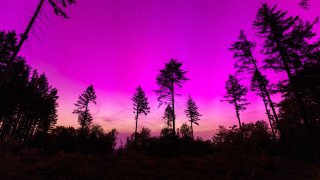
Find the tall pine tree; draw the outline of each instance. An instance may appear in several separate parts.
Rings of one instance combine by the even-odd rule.
[[[91,124],[93,119],[89,110],[89,103],[93,103],[96,104],[96,95],[94,89],[92,85],[90,85],[79,97],[76,103],[75,104],[76,108],[73,112],[73,113],[78,115],[78,121],[80,125],[82,130],[87,129],[88,129]]]
[[[161,70],[160,69],[160,74],[156,77],[157,84],[159,87],[159,89],[155,91],[158,95],[158,100],[160,104],[159,103],[160,107],[163,103],[169,104],[167,103],[170,103],[172,108],[173,126],[173,134],[176,135],[175,122],[175,95],[179,95],[176,92],[178,88],[182,88],[182,84],[188,80],[189,79],[184,76],[188,72],[181,69],[182,65],[182,63],[174,59],[172,59],[167,63],[165,64],[165,68]]]
[[[187,101],[187,107],[185,111],[186,116],[189,118],[189,121],[191,125],[190,128],[191,126],[191,136],[193,140],[194,135],[193,130],[193,124],[198,125],[199,125],[198,121],[201,119],[199,118],[201,115],[198,110],[198,106],[197,106],[195,101],[192,99],[190,95],[189,96],[189,97]]]
[[[133,103],[133,107],[134,111],[136,124],[135,129],[135,136],[137,135],[137,131],[138,121],[139,115],[142,114],[146,115],[151,112],[150,111],[149,103],[145,93],[141,87],[140,85],[136,90],[136,91],[132,99]]]
[[[238,120],[239,126],[241,132],[242,134],[242,126],[240,118],[240,112],[246,110],[246,107],[249,103],[247,101],[246,97],[245,97],[248,91],[247,88],[240,84],[238,79],[234,76],[233,75],[229,75],[229,77],[226,83],[225,87],[227,92],[226,93],[224,101],[226,101],[231,104],[233,104],[235,108],[236,114]]]

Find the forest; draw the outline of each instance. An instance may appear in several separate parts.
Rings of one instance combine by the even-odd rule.
[[[138,126],[142,115],[147,117],[151,110],[150,100],[141,85],[135,88],[135,92],[132,96],[132,122],[135,128],[123,144],[119,144],[118,137],[119,132],[115,128],[108,131],[94,121],[90,108],[95,105],[98,98],[93,84],[89,84],[74,101],[74,109],[72,113],[78,117],[79,128],[62,126],[57,123],[58,94],[59,90],[53,87],[45,74],[41,74],[30,66],[26,58],[19,55],[19,51],[26,41],[44,3],[48,2],[56,15],[66,19],[70,18],[64,9],[77,5],[75,0],[40,0],[34,13],[23,34],[19,35],[14,31],[0,31],[0,179],[270,179],[320,179],[320,39],[314,27],[319,23],[319,18],[315,16],[313,21],[306,21],[297,15],[292,16],[286,11],[262,2],[257,12],[252,28],[256,33],[256,38],[263,43],[261,47],[253,40],[249,39],[245,31],[240,29],[238,37],[234,37],[234,42],[226,47],[233,55],[235,73],[231,72],[225,84],[225,94],[220,100],[234,108],[234,125],[230,127],[220,126],[213,133],[213,137],[207,140],[194,136],[195,127],[201,126],[202,112],[193,96],[184,97],[186,101],[184,111],[187,121],[178,128],[176,124],[176,98],[186,82],[193,79],[187,75],[191,70],[184,68],[183,59],[169,59],[159,71],[154,79],[158,88],[153,91],[157,96],[158,105],[165,108],[163,115],[163,128],[158,136],[153,136],[150,128]],[[250,103],[246,96],[249,92],[255,93],[263,103],[267,121],[257,120],[251,123],[244,123],[241,118]],[[266,71],[285,74],[285,79],[276,82],[267,75]],[[302,0],[298,5],[307,11],[312,4],[306,0]],[[282,97],[279,103],[274,100],[275,95]],[[243,83],[243,79],[250,80],[249,85]]]

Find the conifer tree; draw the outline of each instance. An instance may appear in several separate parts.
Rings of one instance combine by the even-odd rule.
[[[197,107],[196,102],[192,99],[190,95],[189,96],[189,97],[187,101],[187,107],[185,111],[186,116],[189,118],[189,121],[191,125],[190,128],[191,126],[191,134],[192,140],[194,136],[193,135],[194,133],[193,128],[193,124],[198,125],[200,124],[197,122],[201,119],[199,118],[201,115],[198,111],[198,105]]]
[[[272,122],[273,117],[274,118],[279,129],[281,134],[283,133],[281,128],[279,124],[278,116],[276,112],[274,104],[271,98],[270,93],[268,89],[268,81],[265,76],[262,75],[259,68],[257,64],[257,60],[253,57],[253,51],[256,45],[255,43],[248,40],[243,30],[241,30],[237,41],[233,43],[230,49],[234,54],[234,58],[236,58],[235,68],[236,68],[238,73],[250,74],[252,77],[252,90],[258,91],[258,95],[262,98],[266,111],[272,132],[274,132]],[[268,105],[270,105],[273,114],[272,118],[270,113],[268,109]],[[276,138],[275,133],[273,133],[275,140]]]
[[[236,114],[238,121],[240,130],[242,133],[242,127],[240,117],[240,112],[246,110],[246,107],[249,103],[247,101],[246,97],[245,97],[248,91],[247,88],[240,84],[238,79],[234,76],[233,75],[229,75],[229,77],[226,83],[225,87],[227,92],[226,93],[224,101],[226,101],[231,104],[233,104],[235,108]]]
[[[184,76],[188,72],[181,69],[182,63],[174,59],[172,59],[167,63],[165,64],[165,68],[161,70],[160,69],[160,74],[156,78],[159,89],[155,91],[158,95],[159,106],[161,106],[163,103],[170,104],[172,108],[173,126],[173,134],[176,135],[175,124],[175,95],[179,95],[176,92],[178,88],[182,88],[182,84],[188,80],[189,79]]]
[[[134,95],[132,99],[133,103],[133,107],[134,111],[136,124],[135,129],[135,137],[137,133],[138,119],[139,115],[142,114],[146,115],[151,112],[150,111],[149,103],[145,93],[141,87],[142,86],[138,86]]]
[[[173,127],[172,126],[173,116],[171,115],[173,115],[171,106],[170,105],[169,103],[166,108],[163,116],[163,121],[164,119],[166,126],[167,124],[167,128]]]
[[[93,103],[96,104],[96,95],[94,89],[92,85],[90,85],[79,97],[76,103],[75,104],[76,108],[73,112],[73,113],[78,115],[78,121],[80,125],[82,130],[88,129],[91,124],[93,119],[89,110],[89,103]]]

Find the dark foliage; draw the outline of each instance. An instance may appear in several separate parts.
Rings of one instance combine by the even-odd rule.
[[[54,13],[59,16],[61,16],[65,18],[69,18],[66,13],[63,9],[67,7],[69,5],[75,4],[77,2],[74,0],[48,0],[48,1],[53,8],[54,9]]]
[[[57,121],[56,108],[57,110],[57,89],[51,87],[48,82],[47,77],[43,74],[39,75],[35,69],[31,75],[31,69],[25,62],[24,58],[19,57],[11,62],[10,56],[13,52],[16,46],[16,36],[15,32],[0,32],[0,58],[1,56],[0,67],[1,78],[2,85],[0,89],[0,139],[5,140],[12,139],[21,142],[27,142],[34,134],[39,133],[45,134],[50,131]]]
[[[299,5],[301,8],[308,10],[310,6],[310,0],[300,0]]]
[[[101,154],[112,153],[116,145],[117,136],[118,132],[113,128],[110,132],[104,133],[104,132],[101,126],[97,125],[93,125],[88,129],[76,129],[72,127],[68,127],[58,126],[50,133],[45,136],[38,134],[33,138],[29,144],[29,147],[33,148],[37,148],[44,153],[48,154],[52,154],[64,152],[69,153],[85,153],[94,154],[96,153]]]
[[[247,153],[263,153],[274,154],[276,145],[272,139],[272,135],[268,129],[268,125],[263,121],[257,121],[256,123],[242,124],[242,129],[240,130],[237,126],[233,126],[228,129],[222,126],[220,126],[216,134],[213,138],[213,143],[216,145],[217,151],[224,153],[240,154]]]
[[[288,92],[292,93],[291,98],[295,101],[296,109],[299,112],[302,123],[302,127],[306,138],[305,140],[309,143],[310,151],[315,157],[316,161],[320,162],[319,154],[318,141],[313,130],[312,123],[313,120],[306,101],[302,92],[304,88],[303,83],[299,82],[296,77],[304,66],[304,64],[316,61],[319,61],[319,42],[311,43],[316,34],[313,31],[313,26],[317,23],[318,19],[317,19],[312,23],[305,23],[297,16],[293,17],[287,15],[287,12],[275,9],[277,7],[270,8],[267,4],[263,4],[259,10],[254,25],[259,30],[258,34],[265,39],[264,40],[263,53],[268,57],[264,62],[267,68],[270,68],[277,72],[284,72],[288,75],[287,84],[283,83],[281,85],[281,90],[284,95],[288,95]]]

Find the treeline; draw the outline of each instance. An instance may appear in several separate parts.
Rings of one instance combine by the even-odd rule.
[[[289,16],[286,11],[279,10],[275,7],[270,7],[266,4],[262,4],[253,23],[257,35],[263,42],[259,57],[255,49],[257,44],[249,39],[242,29],[236,42],[232,43],[230,49],[234,54],[236,73],[229,76],[225,86],[226,94],[223,100],[234,106],[238,125],[227,128],[220,126],[212,140],[203,140],[199,138],[194,139],[194,125],[199,125],[201,114],[195,101],[190,95],[186,101],[185,114],[188,121],[179,128],[176,127],[175,98],[185,82],[189,80],[187,73],[182,67],[182,62],[172,58],[159,72],[156,81],[158,88],[155,92],[158,96],[159,107],[165,105],[164,116],[164,127],[158,137],[152,137],[149,129],[143,128],[139,132],[138,123],[140,115],[148,115],[151,110],[147,96],[140,85],[132,97],[135,123],[134,132],[119,149],[118,153],[142,153],[163,156],[193,155],[219,153],[264,153],[295,157],[312,161],[319,161],[320,142],[320,41],[316,39],[316,34],[313,30],[318,18],[311,22],[304,21],[298,16]],[[2,142],[14,141],[32,147],[36,147],[47,153],[54,153],[62,151],[69,152],[96,153],[110,153],[114,151],[118,132],[114,129],[107,133],[98,125],[93,123],[93,118],[90,112],[89,103],[95,104],[97,98],[92,84],[81,94],[75,104],[74,114],[78,115],[79,128],[55,126],[57,119],[56,111],[57,105],[57,90],[49,85],[45,75],[38,75],[37,70],[31,71],[31,67],[26,64],[24,58],[14,55],[18,48],[17,40],[15,32],[0,32],[0,71],[1,75],[0,84],[0,137]],[[262,121],[246,124],[241,121],[241,114],[247,107],[249,103],[246,98],[249,89],[261,97],[269,123]],[[286,75],[285,79],[273,84],[269,80],[267,75],[263,73],[265,69]],[[250,89],[241,83],[239,76],[244,77],[250,81]],[[275,103],[272,98],[274,94],[279,94],[283,97],[279,103]]]
[[[26,64],[25,59],[20,56],[12,61],[10,59],[16,47],[17,38],[15,32],[0,32],[0,74],[1,79],[0,98],[0,140],[13,139],[25,143],[36,134],[47,133],[56,124],[57,118],[57,89],[53,88],[48,84],[48,80],[44,74],[38,74],[36,70],[32,71],[30,66]]]

